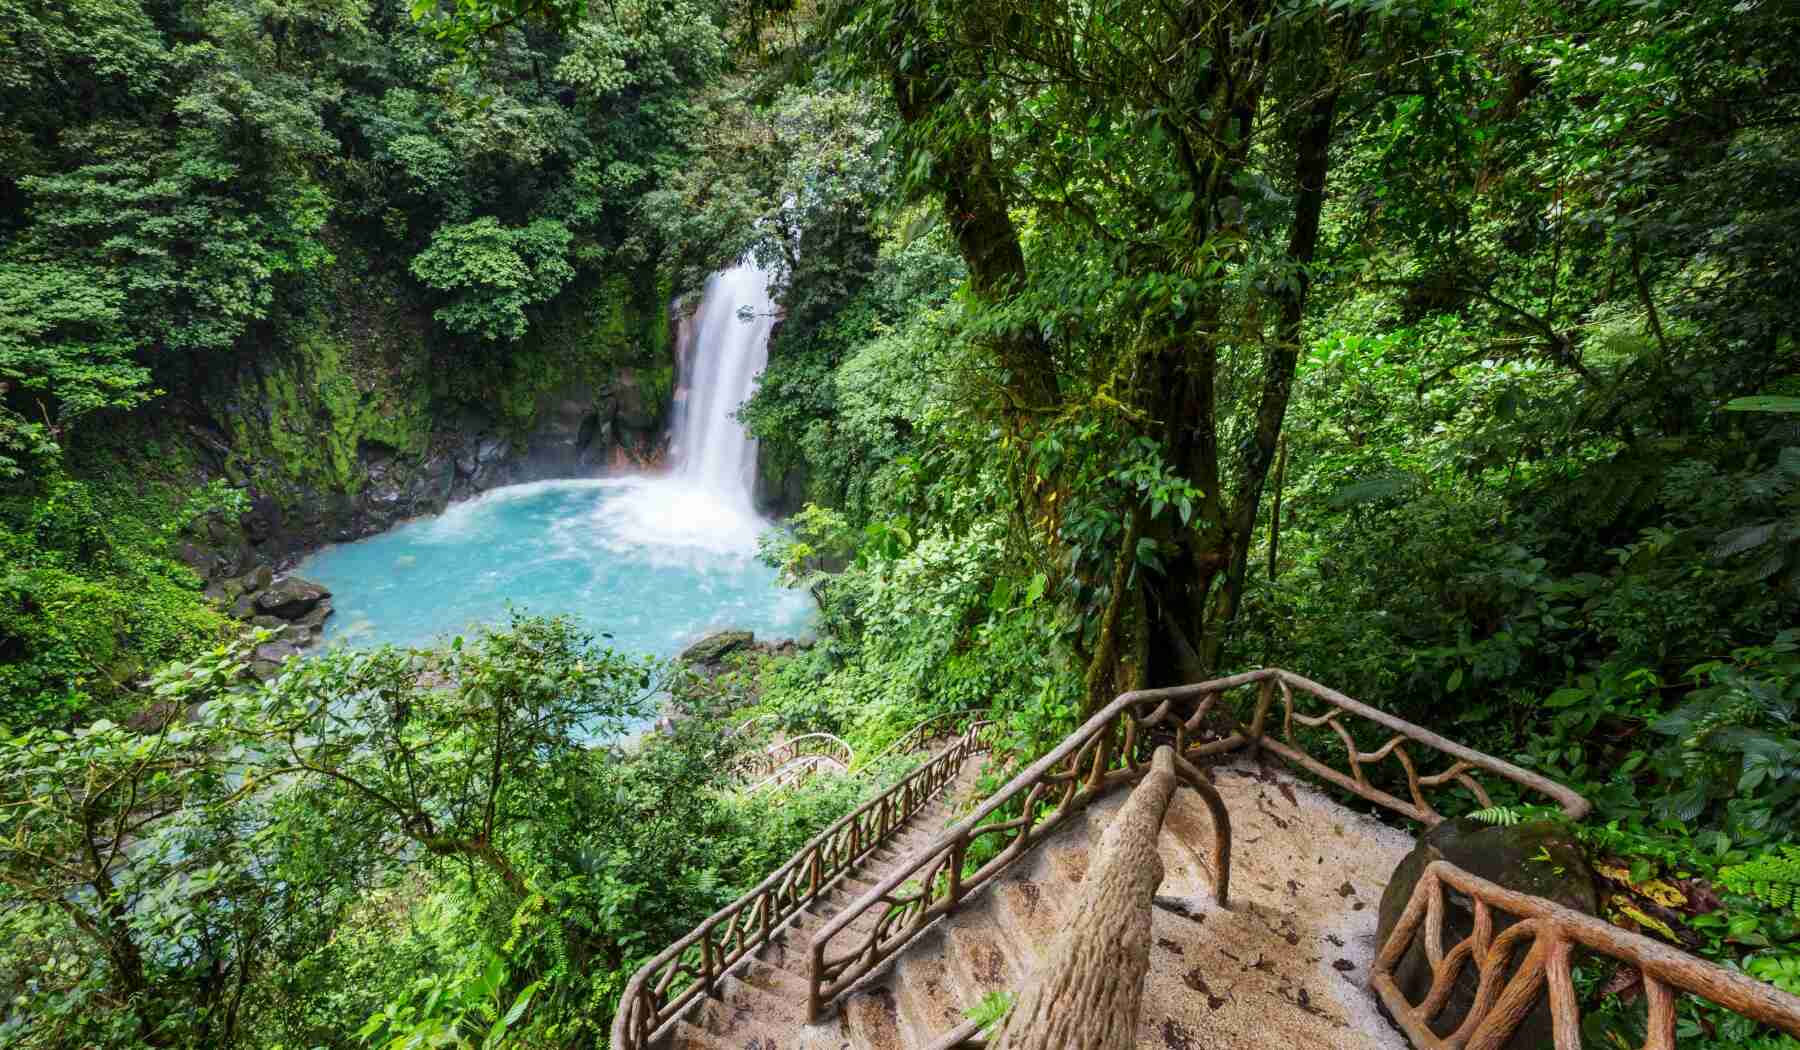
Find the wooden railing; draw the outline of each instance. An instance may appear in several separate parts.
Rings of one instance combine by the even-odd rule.
[[[925,764],[809,841],[794,857],[743,897],[724,908],[635,972],[623,992],[611,1031],[611,1050],[642,1050],[697,994],[712,994],[721,975],[769,940],[770,936],[886,841],[956,777],[966,759],[988,749],[982,733],[987,723],[977,723]]]
[[[826,1004],[907,944],[915,935],[1101,795],[1147,773],[1152,751],[1147,742],[1169,743],[1178,757],[1201,757],[1260,747],[1407,817],[1435,825],[1442,818],[1424,797],[1427,790],[1454,783],[1468,789],[1482,806],[1492,803],[1476,774],[1493,775],[1548,796],[1576,820],[1589,810],[1587,801],[1564,786],[1496,758],[1481,754],[1290,672],[1271,668],[1190,685],[1122,694],[983,803],[974,812],[828,922],[812,940],[808,1013],[816,1021]],[[1224,694],[1253,684],[1259,689],[1250,721],[1222,739],[1191,744]],[[1345,745],[1346,774],[1307,753],[1294,726],[1331,728]],[[1406,772],[1410,803],[1370,783],[1365,766],[1393,757]],[[1372,722],[1395,734],[1374,751],[1361,751],[1344,721],[1351,716]],[[1002,838],[990,859],[971,874],[962,871],[972,844],[991,835]],[[1410,747],[1446,755],[1449,764],[1437,773],[1422,773]],[[1264,730],[1278,694],[1282,702],[1282,739],[1271,739]],[[853,941],[844,933],[861,915],[879,909],[873,928]],[[1325,709],[1315,716],[1297,709],[1295,690]],[[1220,804],[1213,816],[1222,829],[1227,823]],[[1005,808],[1011,819],[996,819]],[[1225,870],[1215,857],[1215,873]]]
[[[828,771],[843,773],[847,771],[834,759],[823,755],[812,755],[791,762],[765,779],[742,789],[743,794],[753,796],[769,790],[795,787],[806,781],[819,772]]]
[[[756,782],[764,781],[798,759],[807,758],[825,758],[836,764],[840,769],[848,771],[854,760],[854,751],[846,742],[829,733],[816,732],[801,735],[775,744],[764,750],[747,754],[738,761],[736,771],[741,780]]]
[[[862,761],[861,766],[869,766],[890,755],[909,753],[924,749],[936,740],[945,740],[958,735],[972,723],[986,719],[987,712],[980,709],[967,709],[937,715],[920,722],[884,748]]]
[[[1273,699],[1265,685],[1248,730],[1240,730],[1246,744],[1267,749],[1292,764],[1411,819],[1433,827],[1444,818],[1427,800],[1426,792],[1453,783],[1466,788],[1484,808],[1494,803],[1475,775],[1483,771],[1524,786],[1554,801],[1572,821],[1582,819],[1591,809],[1591,802],[1562,784],[1474,750],[1286,670],[1272,669],[1261,673],[1278,686],[1282,704],[1282,737],[1278,740],[1262,735]],[[1295,727],[1330,728],[1344,745],[1348,774],[1325,764],[1306,751],[1295,735]],[[1409,800],[1404,800],[1372,785],[1365,768],[1391,758],[1404,770]],[[1351,716],[1376,725],[1392,733],[1380,747],[1367,751],[1360,750],[1345,721]],[[1453,759],[1446,768],[1431,774],[1421,773],[1411,747],[1432,751]],[[1325,707],[1322,713],[1311,716],[1296,708],[1295,689]]]
[[[1522,1020],[1547,990],[1556,1050],[1578,1050],[1582,1045],[1578,999],[1572,977],[1572,952],[1578,947],[1622,961],[1641,973],[1648,1007],[1649,1029],[1642,1050],[1675,1050],[1677,994],[1683,992],[1707,999],[1755,1021],[1800,1038],[1800,997],[1540,897],[1513,892],[1440,860],[1426,866],[1402,916],[1381,947],[1372,969],[1372,985],[1415,1046],[1428,1050],[1496,1050],[1506,1043]],[[1433,976],[1429,990],[1417,1005],[1405,998],[1394,971],[1419,935]],[[1479,980],[1474,998],[1455,1032],[1442,1037],[1433,1030],[1465,965],[1475,965]],[[1474,901],[1471,933],[1447,951],[1443,945],[1447,887]],[[1516,920],[1495,935],[1496,912]],[[1524,957],[1515,970],[1512,959],[1523,949]]]

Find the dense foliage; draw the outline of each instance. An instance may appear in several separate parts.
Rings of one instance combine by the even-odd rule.
[[[0,1031],[26,1045],[339,1045],[521,1037],[546,1045],[595,1045],[630,968],[767,871],[859,789],[830,783],[781,809],[752,808],[721,790],[717,717],[744,704],[875,750],[927,714],[982,706],[1004,720],[1012,759],[1035,756],[1118,691],[1268,664],[1292,669],[1582,790],[1599,809],[1580,833],[1607,885],[1606,917],[1800,992],[1800,426],[1800,257],[1800,15],[1768,0],[1356,0],[1158,4],[849,0],[809,14],[782,5],[494,0],[384,8],[84,3],[11,6],[0,60],[0,464],[0,833],[0,985],[15,994]],[[222,622],[167,553],[184,523],[242,510],[235,487],[190,490],[82,437],[278,329],[321,309],[353,259],[432,320],[451,385],[471,390],[607,280],[681,291],[747,250],[771,270],[784,316],[745,420],[761,441],[763,495],[793,512],[763,554],[819,605],[819,644],[688,694],[702,716],[629,756],[581,746],[599,726],[640,715],[649,671],[556,623],[527,620],[445,651],[335,654],[262,687],[240,682]],[[1644,999],[1584,968],[1594,1045],[1630,1042]],[[1694,1045],[1763,1046],[1729,1016],[1684,1005]]]

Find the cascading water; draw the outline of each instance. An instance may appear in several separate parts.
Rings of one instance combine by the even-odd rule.
[[[679,477],[695,486],[750,504],[758,445],[735,416],[736,410],[753,392],[753,383],[767,363],[767,345],[774,318],[774,306],[767,293],[768,275],[748,257],[733,268],[711,277],[693,321],[695,341],[685,400],[678,403],[673,424],[672,450]]]
[[[767,275],[748,260],[711,278],[690,325],[686,383],[672,423],[672,469],[663,475],[549,481],[504,487],[370,539],[325,548],[297,570],[333,589],[339,611],[327,625],[327,639],[359,644],[423,644],[478,624],[504,623],[509,605],[533,613],[567,613],[608,634],[619,650],[669,655],[708,629],[730,626],[778,638],[804,632],[811,614],[805,595],[775,587],[774,572],[754,559],[757,536],[769,525],[752,507],[756,445],[734,416],[765,364],[774,309],[767,293]]]

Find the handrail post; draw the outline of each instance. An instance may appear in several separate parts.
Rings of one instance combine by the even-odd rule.
[[[703,963],[704,994],[710,998],[716,995],[715,979],[715,957],[710,929],[701,938]]]
[[[1258,689],[1258,697],[1247,736],[1249,754],[1253,759],[1259,754],[1265,730],[1267,714],[1273,703],[1275,687],[1275,681],[1272,675],[1261,680]]]

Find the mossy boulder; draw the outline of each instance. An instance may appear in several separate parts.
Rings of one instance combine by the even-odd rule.
[[[1398,865],[1383,894],[1380,908],[1377,944],[1383,944],[1400,919],[1426,866],[1440,858],[1504,888],[1545,898],[1586,914],[1595,914],[1598,903],[1593,874],[1567,826],[1555,821],[1532,821],[1501,828],[1464,818],[1444,821],[1421,837],[1415,849]],[[1410,1002],[1421,1002],[1431,985],[1432,972],[1423,947],[1423,935],[1417,935],[1395,970],[1395,980]],[[1462,967],[1447,1004],[1433,1030],[1446,1036],[1458,1028],[1475,996],[1479,975],[1473,964]],[[1508,1050],[1539,1050],[1553,1045],[1552,1024],[1547,999],[1541,998],[1505,1045]],[[1446,951],[1472,932],[1473,904],[1461,894],[1446,889],[1443,933]],[[1496,935],[1515,922],[1498,910],[1494,911]],[[1515,967],[1525,954],[1522,949],[1512,958]]]
[[[693,665],[715,664],[731,653],[754,646],[755,638],[752,631],[725,630],[709,634],[687,647],[680,655],[680,662]]]

